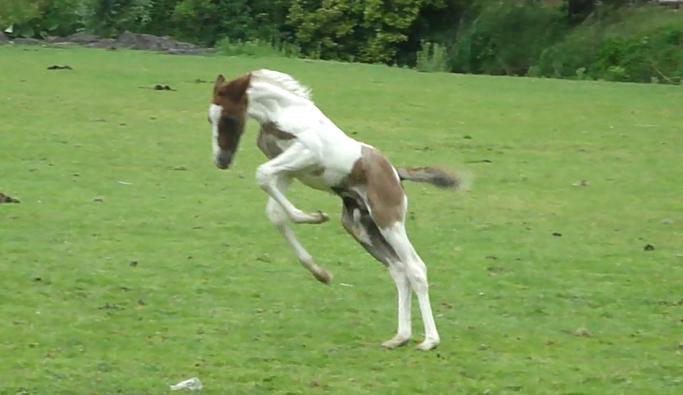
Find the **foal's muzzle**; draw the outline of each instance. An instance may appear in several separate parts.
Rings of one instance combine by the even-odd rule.
[[[215,155],[214,162],[216,166],[220,169],[227,169],[231,164],[233,156],[231,152],[225,151],[221,151]]]

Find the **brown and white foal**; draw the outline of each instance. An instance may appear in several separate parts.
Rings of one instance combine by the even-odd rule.
[[[320,211],[308,213],[296,207],[285,195],[294,178],[313,189],[329,192],[341,197],[343,204],[341,222],[344,228],[375,258],[387,267],[396,285],[398,296],[398,328],[395,337],[383,343],[383,347],[392,348],[406,344],[411,336],[411,289],[417,294],[426,338],[417,348],[421,350],[434,349],[440,341],[429,300],[426,267],[409,241],[404,224],[408,201],[400,182],[407,180],[430,183],[439,187],[457,189],[460,184],[456,178],[435,168],[394,168],[377,149],[349,137],[321,112],[312,101],[309,90],[289,75],[276,71],[260,69],[227,81],[219,74],[213,87],[213,96],[208,112],[208,120],[212,127],[215,165],[221,169],[228,169],[234,157],[248,117],[260,123],[257,145],[269,160],[256,169],[256,182],[269,196],[266,208],[267,215],[293,249],[300,263],[310,271],[316,279],[324,283],[331,282],[331,274],[316,264],[311,256],[296,239],[286,220],[299,224],[318,224],[328,221],[328,216]]]

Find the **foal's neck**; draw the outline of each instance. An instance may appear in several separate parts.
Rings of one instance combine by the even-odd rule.
[[[250,86],[247,92],[248,96],[248,106],[247,115],[261,124],[275,121],[281,111],[288,107],[302,103],[304,100],[279,88],[274,87],[269,84],[261,82],[253,82]]]

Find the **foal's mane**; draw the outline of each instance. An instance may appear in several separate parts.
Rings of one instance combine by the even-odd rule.
[[[252,72],[252,76],[257,78],[260,81],[265,82],[278,87],[301,98],[308,100],[312,100],[312,93],[310,88],[304,85],[289,75],[281,72],[267,69],[261,69]]]

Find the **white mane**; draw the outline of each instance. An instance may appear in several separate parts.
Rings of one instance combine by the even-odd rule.
[[[267,69],[262,69],[252,72],[252,76],[256,77],[259,80],[278,87],[299,97],[308,100],[312,100],[312,96],[311,89],[302,84],[289,75],[281,72]]]

